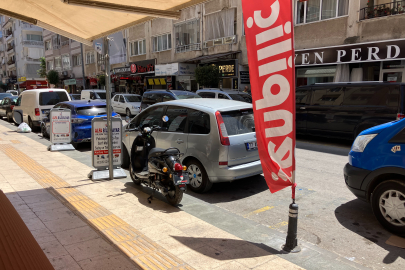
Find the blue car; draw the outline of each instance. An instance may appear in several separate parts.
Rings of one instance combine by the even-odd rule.
[[[72,144],[76,144],[84,142],[91,142],[91,122],[94,117],[106,117],[107,110],[106,103],[104,102],[92,100],[78,100],[76,101],[69,101],[57,103],[53,108],[67,108],[71,110],[72,124],[71,133],[72,131]],[[41,132],[44,137],[49,137],[50,131],[50,122],[49,117],[44,118],[41,124]],[[113,112],[112,115],[114,117],[120,117],[119,115]]]
[[[379,222],[388,230],[399,235],[405,235],[405,118],[374,127],[361,132],[354,142],[349,155],[349,163],[345,165],[344,172],[345,182],[350,191],[359,198],[370,203],[374,214]]]

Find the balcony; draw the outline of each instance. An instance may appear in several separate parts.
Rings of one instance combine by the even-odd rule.
[[[68,46],[69,44],[69,40],[65,40],[67,41],[62,41],[61,43],[61,47]]]
[[[11,45],[7,46],[7,54],[14,53],[15,51],[14,52],[15,46],[13,45],[9,46]]]
[[[224,37],[216,39],[210,40],[204,42],[204,48],[207,48],[220,45],[229,44],[235,44],[237,41],[237,37],[235,34],[234,36]]]
[[[22,57],[22,60],[33,62],[40,62],[40,59],[34,59],[27,56],[23,56],[25,57]]]
[[[10,59],[7,63],[7,67],[8,69],[15,68],[15,61],[11,60]]]
[[[44,46],[44,42],[42,41],[26,40],[25,39],[22,43],[23,46],[27,46],[42,47]]]
[[[22,22],[21,24],[21,28],[25,30],[36,31],[42,31],[42,28],[38,27],[38,26],[27,23]]]
[[[176,53],[181,53],[191,51],[201,50],[201,43],[197,43],[195,44],[191,44],[187,45],[179,46],[176,47]]]
[[[6,41],[8,41],[14,38],[13,35],[12,31],[7,30],[5,35],[6,39]]]
[[[368,7],[367,7],[360,9],[359,14],[359,20],[365,20],[375,18],[388,16],[405,13],[405,1],[395,1],[393,2],[376,5],[369,4]]]

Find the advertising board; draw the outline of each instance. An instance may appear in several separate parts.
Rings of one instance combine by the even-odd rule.
[[[52,144],[56,144],[69,143],[71,142],[71,110],[60,108],[55,109],[51,109],[49,117],[50,119],[50,139]]]

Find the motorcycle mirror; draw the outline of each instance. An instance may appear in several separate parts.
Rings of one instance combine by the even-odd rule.
[[[169,117],[165,115],[165,116],[162,117],[163,122],[168,122],[169,121]]]
[[[129,116],[126,116],[125,120],[128,124],[130,120]]]

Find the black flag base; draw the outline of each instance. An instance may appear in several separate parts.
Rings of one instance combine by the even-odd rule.
[[[301,249],[298,245],[297,238],[297,233],[298,213],[298,205],[296,205],[294,200],[293,202],[289,207],[289,215],[288,230],[286,240],[286,244],[282,246],[283,251],[290,253],[296,253],[301,251]]]

